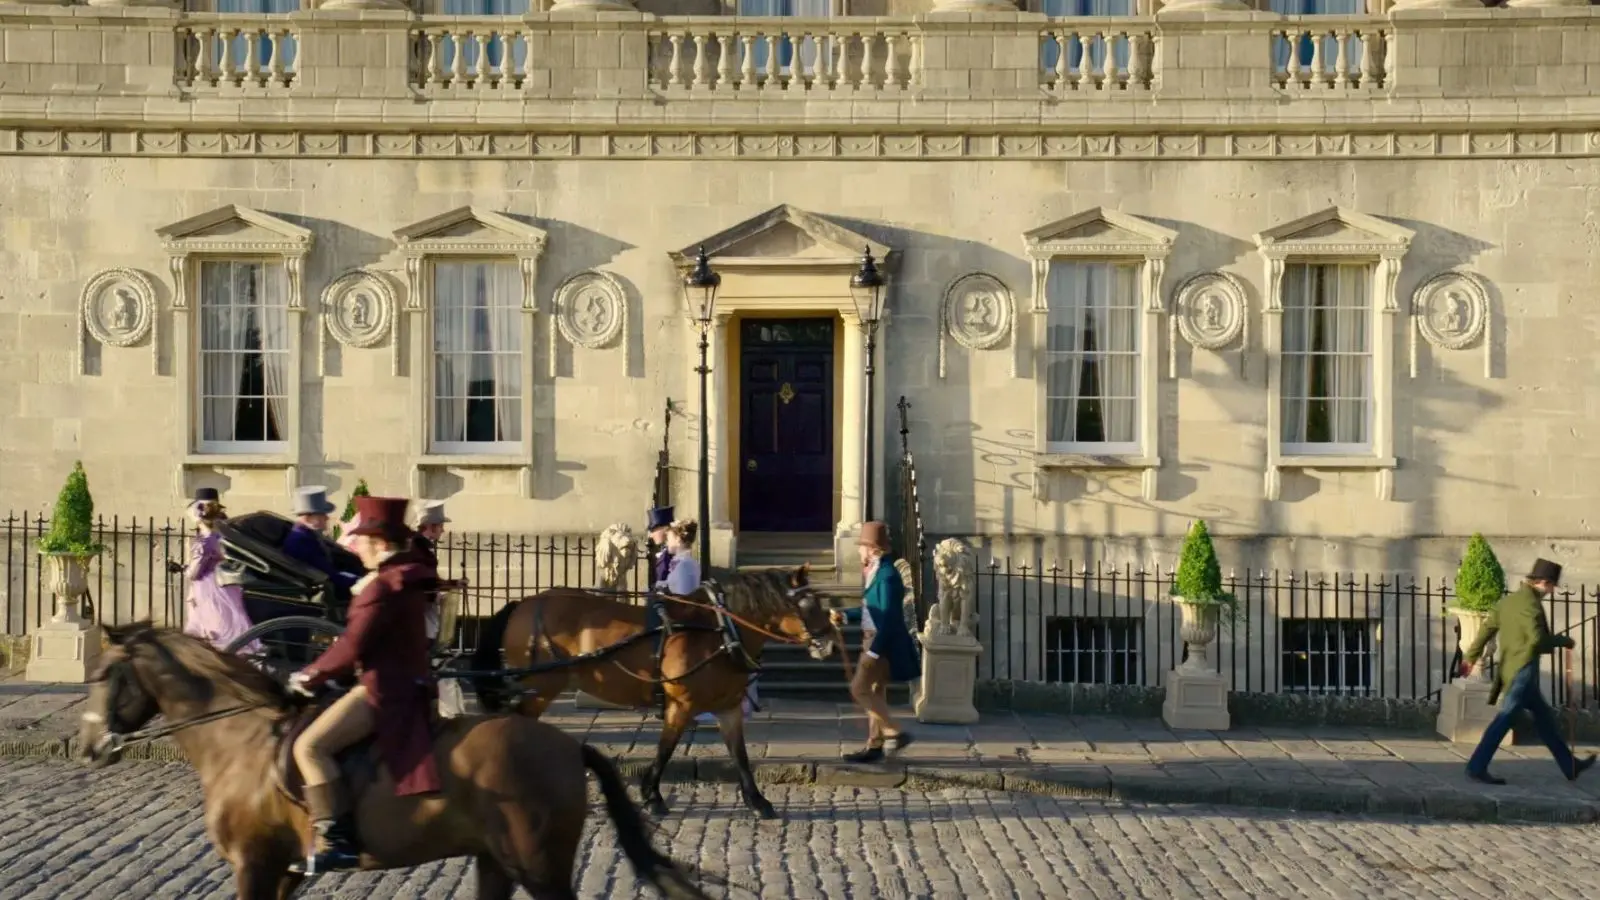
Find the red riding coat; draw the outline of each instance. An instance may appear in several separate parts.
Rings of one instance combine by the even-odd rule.
[[[306,670],[312,686],[358,674],[376,714],[375,736],[380,751],[401,796],[441,791],[429,724],[434,695],[430,665],[432,643],[426,633],[425,614],[439,586],[435,567],[413,553],[401,553],[386,559],[350,604],[346,632]]]

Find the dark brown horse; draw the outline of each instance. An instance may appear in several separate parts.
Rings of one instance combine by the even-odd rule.
[[[826,659],[834,650],[836,635],[821,597],[809,586],[808,568],[711,574],[717,588],[705,587],[687,598],[666,598],[661,609],[670,627],[662,634],[649,634],[649,610],[600,591],[558,587],[507,605],[485,625],[472,666],[478,672],[546,667],[541,671],[512,678],[481,677],[475,685],[482,704],[491,711],[514,704],[517,712],[537,718],[570,685],[613,704],[639,708],[665,705],[656,761],[640,777],[641,796],[657,816],[667,811],[659,786],[662,774],[685,730],[698,712],[715,712],[726,747],[738,768],[743,802],[761,818],[776,818],[776,812],[756,786],[744,743],[742,700],[765,643],[772,639],[807,645],[813,658]]]
[[[454,718],[441,726],[435,745],[444,791],[434,794],[397,798],[390,775],[376,763],[355,775],[356,823],[364,869],[400,868],[458,856],[476,858],[478,900],[509,900],[519,884],[539,900],[574,900],[574,869],[588,807],[585,770],[596,775],[621,847],[641,877],[670,898],[706,899],[673,861],[657,852],[617,770],[602,753],[552,727],[520,717]],[[288,871],[291,862],[303,858],[311,827],[305,810],[287,796],[280,767],[282,726],[297,714],[292,701],[272,678],[194,638],[141,624],[109,630],[112,645],[91,691],[80,735],[81,756],[97,768],[117,761],[122,746],[170,733],[197,770],[204,792],[204,814],[209,838],[233,868],[240,900],[287,900],[302,880]],[[166,725],[145,728],[159,712]]]

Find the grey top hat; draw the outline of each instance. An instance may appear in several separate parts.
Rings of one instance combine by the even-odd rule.
[[[328,501],[326,486],[303,486],[295,489],[295,499],[292,511],[294,515],[330,514],[336,509],[335,505]]]
[[[445,516],[444,501],[440,500],[425,500],[421,502],[414,527],[421,527],[431,525],[442,525],[452,521]]]

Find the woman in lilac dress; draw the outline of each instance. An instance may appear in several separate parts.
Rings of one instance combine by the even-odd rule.
[[[224,556],[221,546],[221,535],[216,532],[215,525],[226,517],[215,488],[198,489],[188,513],[197,523],[200,534],[191,544],[188,564],[184,571],[187,582],[185,633],[201,638],[222,650],[253,625],[245,609],[241,586],[219,583],[217,568]],[[259,643],[253,641],[244,652],[260,652]]]

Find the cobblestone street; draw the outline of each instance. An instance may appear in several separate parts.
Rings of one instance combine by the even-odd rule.
[[[668,794],[676,812],[665,820],[658,841],[676,857],[734,877],[734,898],[1107,898],[1332,897],[1345,898],[1587,898],[1600,883],[1593,826],[1472,825],[1214,808],[1108,804],[967,790],[923,794],[867,789],[768,788],[787,821],[760,824],[745,818],[730,787],[679,785]],[[46,900],[232,897],[231,877],[202,834],[198,784],[186,766],[128,763],[96,774],[58,761],[0,760],[0,900]],[[472,898],[467,862],[452,861],[409,871],[335,876],[302,889],[301,897]],[[613,831],[597,810],[584,849],[578,893],[587,898],[644,896],[614,846]]]

